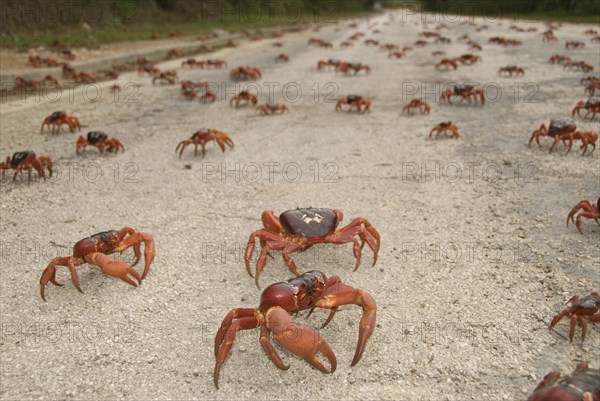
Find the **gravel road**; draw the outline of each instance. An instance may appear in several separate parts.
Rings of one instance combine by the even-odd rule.
[[[600,193],[600,150],[582,157],[577,147],[567,155],[562,145],[549,155],[550,138],[541,138],[542,146],[526,147],[532,131],[553,117],[569,117],[573,105],[586,98],[578,81],[585,75],[546,62],[551,54],[568,54],[599,69],[598,47],[582,34],[590,26],[565,24],[556,31],[559,42],[541,42],[542,23],[518,22],[519,26],[539,28],[537,33],[509,31],[511,21],[474,21],[490,27],[480,32],[454,18],[441,32],[453,42],[416,47],[402,60],[388,59],[387,53],[361,43],[366,37],[401,46],[412,45],[424,29],[433,30],[438,21],[423,25],[421,17],[397,13],[360,21],[351,29],[348,21],[313,32],[296,33],[219,50],[209,57],[226,59],[230,68],[244,64],[260,68],[264,77],[256,83],[232,83],[226,70],[182,70],[178,59],[159,64],[162,69],[177,68],[181,79],[206,80],[218,85],[219,100],[212,105],[183,99],[178,86],[152,85],[150,78],[127,72],[118,79],[123,89],[115,98],[108,83],[2,102],[0,114],[0,157],[26,149],[51,156],[56,164],[56,176],[44,182],[1,180],[1,372],[0,398],[8,400],[41,399],[82,400],[139,399],[282,399],[523,400],[549,370],[571,371],[580,360],[598,368],[600,357],[600,326],[592,324],[582,345],[578,328],[574,343],[569,343],[567,319],[550,332],[547,324],[573,294],[585,295],[600,288],[600,228],[591,220],[583,221],[583,235],[564,223],[569,210],[583,198],[595,202]],[[371,293],[378,305],[377,326],[360,363],[350,368],[357,338],[360,307],[343,306],[329,326],[320,331],[337,355],[338,369],[328,376],[276,345],[290,370],[278,371],[260,348],[258,330],[241,332],[221,372],[220,390],[213,387],[213,338],[224,315],[234,307],[258,307],[260,292],[244,269],[243,252],[249,234],[260,227],[262,210],[284,211],[298,207],[340,208],[347,222],[358,216],[366,217],[382,235],[378,264],[371,268],[372,252],[365,247],[361,268],[354,272],[352,246],[319,245],[293,256],[301,271],[317,269]],[[156,238],[157,254],[146,280],[136,289],[88,264],[77,269],[84,295],[76,290],[65,267],[56,275],[63,287],[48,285],[45,304],[39,297],[40,273],[54,256],[69,256],[73,243],[94,233],[127,225]],[[93,146],[81,156],[75,156],[76,134],[40,135],[40,121],[57,109],[79,116],[85,132],[99,129],[119,138],[126,148],[122,154],[100,156]],[[212,143],[203,159],[187,149],[180,160],[174,150],[179,142],[204,126],[228,132],[236,145],[223,153]],[[483,106],[436,103],[442,87],[453,82],[474,82],[485,88],[489,101]],[[286,102],[291,112],[263,118],[249,108],[229,108],[229,99],[246,85],[260,92],[261,101]],[[483,46],[481,63],[446,72],[435,71],[434,49],[455,57],[469,52],[459,37],[466,33]],[[332,58],[370,64],[371,75],[345,76],[316,71],[317,60]],[[334,112],[335,100],[352,93],[372,99],[372,112],[363,114]],[[292,276],[277,251],[261,275],[262,287]],[[428,139],[430,128],[443,121],[452,121],[460,129],[460,139]],[[401,107],[415,96],[430,102],[430,115],[401,115]],[[312,316],[300,312],[295,321],[317,330],[328,314],[319,309]],[[522,46],[509,48],[487,43],[488,37],[501,35],[524,41]],[[525,68],[524,77],[498,78],[497,68],[512,64]],[[352,47],[341,49],[338,44],[359,30],[368,34]],[[334,50],[307,46],[309,36],[333,41]],[[564,50],[566,40],[585,40],[585,49]],[[579,129],[598,131],[598,123],[576,118]],[[290,63],[273,63],[282,51],[290,55]],[[127,251],[122,257],[131,262],[134,253]],[[282,49],[271,46],[276,40],[285,43]]]

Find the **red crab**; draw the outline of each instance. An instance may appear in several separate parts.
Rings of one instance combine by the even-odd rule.
[[[554,64],[563,64],[563,63],[572,61],[573,60],[569,57],[565,55],[561,55],[555,54],[549,58],[549,63]]]
[[[600,197],[595,205],[587,200],[582,200],[576,205],[572,209],[569,213],[567,217],[567,227],[570,219],[576,226],[580,233],[583,234],[581,227],[581,219],[585,217],[585,218],[594,219],[599,226],[600,224],[599,220],[600,216]],[[578,214],[576,220],[574,220],[574,217],[580,209],[582,212]]]
[[[430,132],[429,137],[431,138],[433,133],[435,132],[436,134],[436,139],[441,133],[445,134],[449,131],[452,136],[452,137],[458,139],[459,135],[459,132],[457,126],[456,126],[450,122],[442,122],[435,126]]]
[[[354,71],[354,75],[357,75],[360,71],[364,71],[367,75],[371,73],[371,69],[368,65],[364,65],[361,63],[352,63],[342,62],[336,67],[336,71],[345,74],[343,75],[347,75]]]
[[[188,58],[188,59],[183,61],[181,64],[181,66],[182,68],[186,66],[193,68],[200,67],[200,64],[193,58]]]
[[[393,51],[388,54],[388,58],[400,59],[404,57],[405,55],[405,53],[401,51]]]
[[[244,105],[253,104],[251,105],[256,105],[258,101],[257,96],[245,90],[244,90],[230,100],[230,105],[233,105],[235,102],[235,108],[239,107],[241,102],[244,102]]]
[[[371,101],[358,95],[348,95],[350,96],[343,97],[338,100],[336,104],[335,111],[341,111],[343,105],[348,105],[350,106],[347,111],[350,112],[355,108],[360,114],[365,112],[370,111]]]
[[[214,103],[217,99],[217,94],[209,90],[208,90],[201,96],[199,96],[199,100],[202,102],[209,102]]]
[[[225,60],[217,59],[206,59],[208,60],[203,60],[198,62],[198,64],[202,69],[207,68],[213,68],[217,69],[226,68],[228,65],[226,61]]]
[[[275,114],[279,111],[282,115],[285,112],[289,112],[289,110],[287,106],[283,104],[267,103],[265,104],[256,106],[256,110],[262,115],[270,115]]]
[[[581,298],[577,295],[575,295],[565,303],[571,305],[555,316],[548,327],[551,329],[564,317],[570,317],[571,321],[570,325],[569,336],[570,341],[572,341],[577,324],[581,325],[582,329],[582,343],[585,339],[587,331],[587,322],[600,322],[600,294],[594,290],[590,295]],[[598,213],[596,218],[600,216]]]
[[[247,66],[242,66],[234,68],[230,71],[230,75],[233,80],[254,80],[258,79],[262,77],[260,70],[256,68]]]
[[[45,86],[46,83],[49,82],[55,85],[59,85],[57,79],[49,75],[47,75],[44,79],[40,80],[35,80],[25,77],[19,76],[15,78],[15,88],[25,88],[38,89],[41,87]]]
[[[289,56],[285,54],[279,54],[275,59],[275,61],[276,63],[281,62],[289,62]]]
[[[107,79],[118,79],[119,75],[119,73],[113,70],[112,70],[104,73],[104,77]]]
[[[579,363],[572,374],[561,377],[560,371],[553,371],[546,375],[538,385],[527,401],[596,401],[600,400],[600,369],[595,369],[589,368],[587,363]]]
[[[567,41],[565,44],[565,48],[568,49],[578,49],[583,48],[585,47],[585,43],[580,41]]]
[[[56,111],[49,116],[45,118],[42,124],[40,133],[43,133],[44,128],[46,125],[50,127],[52,134],[58,134],[62,125],[67,125],[70,131],[74,132],[81,129],[81,125],[79,119],[74,115],[67,115],[67,113],[63,111]]]
[[[593,96],[596,94],[596,90],[600,92],[600,79],[596,78],[596,79],[589,81],[589,83],[585,90],[585,94],[590,95],[588,96]]]
[[[167,58],[170,59],[176,58],[180,58],[185,56],[185,51],[181,49],[177,49],[177,48],[169,51],[168,55],[167,53]]]
[[[481,101],[482,106],[485,102],[485,95],[483,89],[477,88],[471,85],[455,85],[455,86],[448,88],[442,92],[439,101],[443,102],[447,101],[451,103],[453,98],[458,97],[461,101],[466,99],[469,103],[474,102],[472,103],[476,104]]]
[[[476,42],[472,41],[471,41],[467,43],[470,45],[469,46],[469,50],[476,51],[480,51],[482,50],[482,46]]]
[[[498,75],[507,75],[512,78],[513,74],[517,76],[523,76],[524,74],[524,69],[515,65],[507,65],[509,66],[501,67],[498,71]]]
[[[579,62],[572,61],[568,61],[564,63],[564,69],[575,70],[580,70],[584,72],[588,72],[593,70],[593,66],[590,65],[583,61],[577,61]]]
[[[2,178],[4,178],[5,171],[11,169],[16,170],[12,181],[15,181],[18,174],[24,170],[28,171],[28,186],[31,182],[31,174],[33,169],[38,173],[38,177],[45,179],[45,172],[46,168],[50,177],[52,176],[52,160],[47,156],[41,156],[37,157],[33,151],[22,151],[20,152],[15,152],[12,157],[8,156],[5,162],[0,163],[0,169]]]
[[[204,81],[200,82],[195,82],[188,80],[186,80],[181,82],[181,90],[185,92],[186,91],[198,89],[208,89],[209,83]]]
[[[30,64],[35,67],[39,67],[43,64],[44,64],[48,67],[54,67],[61,66],[64,64],[50,57],[37,55],[30,55],[29,58],[29,64]]]
[[[413,99],[407,104],[403,107],[402,112],[402,113],[406,111],[410,114],[411,114],[413,109],[418,109],[421,113],[422,114],[429,114],[430,112],[430,107],[428,103],[419,99]]]
[[[455,59],[447,58],[443,58],[441,61],[436,64],[435,65],[435,69],[438,70],[443,70],[445,71],[450,69],[451,68],[455,70],[458,68],[457,60]]]
[[[535,138],[536,143],[541,146],[539,140],[539,136],[549,136],[554,138],[554,142],[552,146],[560,140],[559,135],[568,134],[576,131],[577,127],[571,120],[559,119],[551,119],[548,129],[543,123],[539,128],[533,132],[528,143],[529,147]]]
[[[585,132],[578,131],[562,133],[555,136],[555,140],[552,145],[550,149],[551,153],[557,142],[562,141],[568,148],[566,154],[570,152],[572,145],[575,140],[581,140],[582,144],[580,148],[584,149],[583,150],[582,156],[584,156],[587,150],[588,145],[592,145],[592,153],[595,149],[595,144],[598,138],[598,134],[592,131],[583,131]],[[570,143],[567,146],[567,141]]]
[[[76,56],[70,49],[63,49],[58,51],[59,56],[67,60],[71,60],[69,61],[75,60]]]
[[[271,210],[262,212],[262,218],[263,228],[251,233],[246,247],[244,256],[247,272],[252,276],[250,265],[250,260],[254,251],[256,237],[260,240],[262,249],[256,266],[255,281],[258,288],[259,276],[265,265],[267,256],[270,250],[281,250],[283,258],[289,269],[293,274],[300,275],[290,253],[305,250],[315,244],[324,243],[342,244],[353,242],[353,249],[356,260],[355,271],[359,267],[361,259],[361,251],[365,241],[374,253],[373,265],[375,265],[380,245],[380,235],[367,219],[360,217],[356,218],[344,227],[337,229],[343,218],[343,213],[339,209],[309,208],[290,210],[281,213],[278,218]],[[361,240],[363,244],[359,244],[357,237]]]
[[[116,138],[108,138],[108,135],[106,133],[98,131],[92,131],[87,133],[87,139],[81,135],[76,142],[76,154],[78,155],[89,145],[97,147],[99,149],[101,156],[106,148],[106,152],[118,152],[119,150],[124,151],[124,147],[122,143]]]
[[[586,119],[591,112],[592,114],[590,119],[594,119],[596,114],[600,112],[600,97],[590,97],[586,102],[582,101],[578,102],[574,108],[572,112],[572,117],[576,114],[580,117],[580,110],[586,110],[586,115],[582,118]]]
[[[381,50],[391,52],[396,51],[400,51],[400,49],[398,45],[394,44],[383,44],[378,48]]]
[[[97,79],[96,78],[93,74],[86,72],[79,72],[81,73],[77,74],[75,79],[77,82],[90,83],[95,83]]]
[[[456,60],[466,65],[471,65],[481,61],[481,57],[476,55],[470,54],[464,54],[459,57]]]
[[[207,128],[196,131],[190,139],[184,140],[179,143],[176,148],[176,152],[179,151],[179,159],[187,146],[193,144],[195,147],[194,156],[197,156],[197,152],[199,144],[202,148],[202,155],[204,158],[205,152],[205,147],[208,142],[214,141],[221,149],[224,153],[226,145],[233,149],[234,144],[230,137],[226,133],[213,129],[205,129]]]
[[[557,41],[558,39],[554,34],[552,30],[545,31],[547,32],[542,33],[542,41],[546,42],[547,41]]]
[[[40,281],[40,295],[45,302],[45,288],[49,281],[54,285],[61,286],[56,280],[56,266],[65,266],[69,268],[73,284],[82,293],[79,283],[78,276],[75,268],[86,263],[98,266],[105,274],[119,278],[135,287],[146,277],[155,254],[155,241],[148,233],[138,232],[129,227],[125,227],[120,230],[113,230],[98,233],[81,240],[74,245],[72,256],[58,257],[53,259],[43,272]],[[133,247],[136,261],[131,265],[127,263],[113,260],[108,255],[125,251],[128,247]],[[133,268],[139,261],[141,257],[140,248],[142,241],[145,245],[144,255],[145,259],[145,267],[141,277]],[[138,281],[137,285],[128,275],[132,276]]]
[[[218,389],[220,370],[232,347],[238,331],[261,328],[260,342],[264,350],[278,369],[286,370],[290,367],[283,362],[270,340],[271,333],[276,341],[289,351],[301,357],[313,367],[324,373],[332,373],[336,370],[337,362],[335,355],[323,337],[315,330],[295,324],[290,315],[303,310],[318,308],[330,309],[330,313],[322,328],[331,321],[339,307],[343,305],[356,305],[361,307],[363,312],[359,325],[359,333],[357,346],[351,365],[354,366],[360,361],[368,340],[376,327],[376,312],[377,306],[372,296],[364,290],[354,288],[342,282],[339,276],[328,277],[320,271],[309,271],[296,278],[270,285],[262,292],[259,308],[237,308],[232,310],[225,316],[215,337],[215,356],[216,360],[213,377],[215,385]],[[329,362],[330,368],[325,367],[317,357],[320,352]]]
[[[172,70],[172,71],[161,72],[157,75],[153,77],[152,83],[155,84],[158,80],[162,85],[162,83],[175,84],[178,80],[178,76],[176,71]]]
[[[343,62],[341,60],[331,59],[326,60],[328,61],[320,60],[319,60],[317,64],[317,68],[319,71],[323,69],[336,68]]]
[[[149,63],[145,63],[145,64],[139,66],[138,69],[138,75],[142,75],[146,74],[150,76],[155,76],[159,74],[160,74],[160,69]]]

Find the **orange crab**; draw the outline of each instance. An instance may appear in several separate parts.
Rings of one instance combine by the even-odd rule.
[[[249,91],[244,90],[239,93],[239,94],[235,96],[230,100],[230,105],[232,106],[235,102],[235,108],[240,107],[240,103],[244,101],[244,105],[253,104],[251,105],[256,105],[258,101],[258,100],[257,96],[249,92]]]
[[[101,155],[104,154],[105,148],[107,152],[113,152],[117,153],[119,150],[124,151],[124,147],[118,138],[109,138],[107,134],[103,132],[99,131],[92,131],[87,133],[87,138],[80,136],[76,143],[76,154],[78,155],[89,145],[97,147],[99,150]]]
[[[555,316],[548,327],[551,329],[564,317],[570,317],[571,321],[569,333],[569,338],[572,342],[576,327],[579,322],[582,328],[582,343],[585,339],[587,331],[587,322],[600,322],[600,294],[594,290],[590,295],[581,298],[577,295],[575,295],[565,303],[571,305]],[[596,220],[600,215],[600,214],[596,213]]]
[[[79,241],[74,245],[72,256],[58,257],[54,258],[43,271],[40,281],[40,296],[45,302],[45,288],[49,281],[56,286],[63,286],[56,281],[56,266],[65,266],[70,270],[72,282],[79,292],[83,293],[80,287],[76,267],[87,263],[98,266],[105,274],[119,278],[135,287],[140,284],[147,274],[156,252],[154,239],[148,233],[138,232],[129,227],[125,227],[120,230],[113,230],[98,233]],[[107,255],[120,253],[133,246],[136,261],[131,265],[127,263],[114,260]],[[142,276],[133,268],[139,261],[141,257],[140,245],[143,241],[145,245],[144,256],[146,260]],[[137,284],[128,276],[132,276],[137,280]]]
[[[431,138],[433,133],[435,132],[436,134],[436,138],[441,134],[447,134],[449,131],[453,139],[454,138],[458,139],[459,135],[458,127],[450,122],[442,122],[435,126],[430,132],[429,137]]]
[[[351,366],[355,366],[361,359],[368,340],[376,327],[376,312],[377,306],[372,296],[365,291],[344,284],[338,276],[328,277],[320,271],[309,271],[298,277],[286,281],[273,284],[266,288],[261,295],[260,304],[257,308],[234,308],[225,316],[215,337],[214,352],[216,361],[213,376],[215,387],[219,387],[220,370],[227,358],[235,340],[238,331],[261,328],[260,341],[263,349],[278,369],[287,370],[290,366],[284,363],[271,342],[271,336],[287,350],[301,357],[313,367],[324,373],[332,373],[336,370],[337,362],[335,355],[326,341],[317,331],[296,324],[290,315],[303,310],[318,308],[330,309],[330,313],[322,327],[326,326],[331,321],[339,307],[343,305],[356,305],[361,307],[363,312],[359,325],[358,341]],[[329,362],[329,369],[316,356],[321,353]]]
[[[523,76],[524,74],[524,69],[515,65],[510,65],[503,67],[499,68],[498,73],[498,75],[502,76],[502,75],[511,77],[514,75],[519,76]]]
[[[435,65],[435,69],[438,70],[443,70],[445,71],[450,69],[451,68],[455,70],[458,68],[457,59],[447,58],[443,58],[441,61],[436,64]]]
[[[176,152],[179,152],[179,158],[181,158],[183,152],[187,146],[193,144],[195,147],[194,156],[197,156],[198,146],[201,146],[202,150],[202,155],[204,158],[205,152],[205,147],[208,142],[213,141],[221,148],[222,152],[225,152],[226,145],[233,149],[234,144],[230,137],[225,133],[215,129],[205,129],[207,128],[196,131],[190,139],[184,140],[179,143],[176,148]]]
[[[589,118],[592,120],[594,119],[597,113],[600,113],[600,97],[590,97],[586,102],[582,101],[578,102],[572,111],[572,116],[576,115],[581,116],[579,111],[584,110],[587,112],[583,118],[587,118],[590,113],[593,115]]]
[[[257,112],[261,115],[272,115],[277,113],[278,111],[281,115],[282,114],[289,111],[288,107],[283,104],[268,103],[256,106],[256,108]]]
[[[15,152],[12,157],[8,156],[5,162],[0,162],[0,169],[2,178],[4,178],[4,174],[6,170],[16,170],[12,181],[15,181],[18,174],[24,171],[28,171],[28,186],[31,182],[31,176],[32,170],[35,170],[40,178],[46,179],[45,170],[48,170],[48,174],[51,178],[53,173],[52,166],[52,162],[49,157],[44,155],[37,157],[33,151],[23,151],[19,152]]]
[[[403,107],[402,112],[403,114],[405,111],[411,114],[414,108],[419,110],[421,114],[430,114],[430,105],[426,102],[422,100],[418,99],[413,99],[407,104]]]
[[[70,131],[74,132],[81,129],[81,125],[79,119],[74,115],[67,115],[67,113],[63,111],[56,111],[49,116],[45,118],[42,124],[40,133],[43,133],[45,126],[49,126],[52,134],[58,134],[62,125],[67,125]]]
[[[355,108],[357,112],[362,113],[369,111],[371,106],[371,101],[358,95],[348,95],[350,96],[343,97],[338,100],[336,104],[335,111],[341,111],[343,105],[349,105],[348,112],[350,112]]]
[[[569,213],[567,217],[567,227],[570,221],[574,223],[581,234],[583,234],[581,227],[581,219],[584,218],[594,219],[599,226],[600,222],[598,219],[600,219],[600,198],[598,198],[596,205],[587,200],[583,200],[573,207]],[[574,216],[581,210],[583,211],[578,215],[575,221]]]
[[[265,265],[270,250],[281,250],[284,261],[292,273],[300,275],[290,254],[307,249],[315,244],[326,243],[341,244],[352,243],[356,264],[354,270],[358,270],[361,260],[361,251],[365,241],[374,254],[373,265],[375,265],[380,247],[380,235],[367,219],[360,217],[356,218],[342,228],[337,228],[343,218],[342,212],[338,209],[318,208],[305,208],[285,211],[277,217],[272,210],[263,211],[261,218],[264,227],[252,232],[249,237],[245,251],[244,258],[248,274],[252,276],[250,262],[258,238],[262,249],[256,266],[255,283],[259,288],[259,277]],[[359,238],[363,244],[358,243]]]

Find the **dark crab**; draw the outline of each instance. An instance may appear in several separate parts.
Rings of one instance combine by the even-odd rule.
[[[538,145],[540,145],[539,138],[541,136],[549,136],[554,138],[555,142],[559,141],[559,136],[565,134],[575,132],[577,128],[573,121],[568,119],[551,119],[550,123],[548,127],[543,123],[537,130],[533,131],[529,141],[528,146],[535,140]]]
[[[600,294],[594,290],[590,295],[579,298],[578,294],[574,296],[566,303],[571,305],[555,316],[548,327],[551,329],[564,317],[570,317],[571,321],[570,325],[569,336],[570,342],[573,339],[576,327],[579,322],[582,328],[582,342],[585,340],[587,332],[587,322],[600,322]]]
[[[118,230],[104,231],[78,241],[73,248],[72,256],[55,257],[44,270],[40,279],[40,296],[45,302],[45,287],[50,282],[57,286],[62,286],[56,280],[56,266],[68,266],[73,284],[82,294],[76,268],[86,263],[97,266],[106,274],[120,279],[135,287],[139,285],[146,276],[156,253],[155,241],[149,234],[136,231],[128,226]],[[133,264],[115,260],[106,255],[121,253],[130,247],[134,249],[135,259]],[[133,268],[141,258],[141,243],[145,245],[144,254],[145,264],[142,276]],[[136,283],[130,276],[134,277],[138,282]]]
[[[247,270],[251,277],[250,260],[254,251],[256,237],[260,240],[262,248],[256,267],[255,282],[258,287],[259,276],[265,265],[270,250],[281,250],[283,258],[292,273],[299,275],[296,265],[290,256],[291,253],[307,249],[313,245],[323,243],[343,244],[352,242],[354,254],[356,261],[355,270],[359,267],[361,259],[361,251],[366,241],[374,254],[373,266],[376,262],[380,244],[380,236],[378,232],[369,221],[361,217],[356,218],[347,225],[339,229],[336,229],[343,218],[342,212],[337,209],[315,208],[310,207],[282,212],[278,218],[271,210],[262,212],[263,228],[255,231],[250,235],[244,255]],[[359,244],[357,237],[361,240],[362,244]]]
[[[587,363],[579,363],[572,374],[563,376],[557,371],[553,371],[545,376],[528,399],[528,401],[600,401],[600,369],[595,369],[589,368]]]
[[[261,295],[259,308],[234,308],[225,316],[215,337],[215,345],[214,349],[216,360],[213,376],[215,386],[218,388],[220,370],[232,347],[238,331],[261,328],[260,342],[264,350],[278,369],[287,370],[290,366],[285,364],[271,342],[271,337],[287,350],[303,358],[313,367],[324,373],[332,373],[336,370],[337,362],[335,355],[323,337],[313,329],[296,324],[290,315],[305,310],[319,308],[329,309],[330,313],[322,328],[331,321],[339,307],[345,305],[358,305],[364,310],[360,320],[358,342],[351,366],[355,366],[360,360],[364,351],[367,341],[376,327],[376,312],[377,306],[372,296],[364,290],[352,287],[342,282],[338,276],[328,277],[320,271],[309,271],[298,277],[283,282],[275,283],[266,288]],[[326,367],[318,357],[319,353],[329,361],[330,367]]]

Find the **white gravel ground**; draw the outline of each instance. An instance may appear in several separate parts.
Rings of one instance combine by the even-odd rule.
[[[117,100],[108,91],[109,83],[101,84],[102,98],[94,103],[95,88],[63,95],[3,101],[0,113],[0,157],[25,149],[50,155],[57,165],[55,178],[37,183],[1,181],[1,398],[8,400],[41,399],[82,400],[129,399],[286,399],[523,400],[549,370],[571,371],[579,360],[599,367],[600,326],[590,325],[585,343],[567,341],[568,323],[564,320],[551,333],[546,325],[572,295],[600,289],[600,229],[592,220],[583,221],[583,235],[564,224],[568,211],[583,198],[595,201],[600,194],[599,150],[582,158],[577,148],[566,156],[562,145],[549,155],[549,138],[542,138],[543,147],[526,145],[532,130],[553,117],[568,117],[574,104],[585,98],[579,79],[586,75],[546,63],[550,54],[565,53],[599,68],[598,47],[582,35],[589,26],[564,24],[557,32],[558,43],[541,43],[542,24],[519,22],[519,26],[539,28],[535,34],[509,31],[510,21],[486,22],[489,28],[476,33],[473,26],[447,21],[450,44],[416,48],[401,60],[388,59],[386,52],[361,44],[341,50],[338,43],[360,30],[382,43],[412,45],[424,28],[419,16],[394,15],[359,21],[355,30],[346,22],[314,32],[293,34],[218,51],[210,57],[227,59],[229,66],[254,65],[263,71],[261,101],[268,101],[268,87],[273,88],[275,101],[286,101],[282,89],[287,88],[290,114],[261,118],[249,108],[234,110],[227,105],[235,89],[226,70],[179,70],[180,78],[220,83],[220,100],[213,105],[184,101],[177,86],[152,86],[150,79],[130,72],[119,77],[123,90]],[[233,307],[257,307],[260,293],[244,269],[243,252],[249,233],[261,227],[260,212],[271,209],[278,213],[300,205],[342,209],[346,222],[357,216],[367,217],[383,236],[378,265],[370,267],[372,253],[365,247],[362,266],[355,273],[351,246],[320,245],[293,257],[301,270],[319,269],[371,293],[378,304],[377,327],[360,362],[351,368],[360,315],[360,308],[345,306],[322,332],[338,357],[338,370],[326,376],[279,347],[289,371],[278,371],[260,348],[258,330],[240,333],[221,373],[220,391],[213,388],[213,339],[222,318]],[[39,296],[40,273],[54,256],[70,254],[73,243],[94,233],[127,225],[155,236],[158,252],[143,286],[135,289],[89,265],[78,268],[83,295],[73,287],[66,268],[59,268],[58,279],[65,287],[47,286],[47,304]],[[103,130],[125,143],[125,153],[100,157],[92,147],[80,158],[75,155],[76,134],[39,135],[40,121],[56,109],[76,114],[85,126],[82,131]],[[211,143],[204,160],[187,150],[180,161],[174,151],[176,144],[204,126],[230,133],[236,148],[222,153]],[[435,100],[444,84],[470,81],[485,85],[492,100],[484,106],[438,104]],[[449,72],[435,72],[431,52],[440,48],[453,57],[468,52],[466,44],[456,39],[466,33],[483,46],[482,63]],[[349,78],[315,70],[317,60],[331,57],[370,64],[373,73]],[[373,99],[372,112],[364,115],[336,113],[331,99],[356,93]],[[262,273],[262,286],[291,277],[278,252]],[[432,104],[431,115],[401,116],[401,107],[413,97],[421,96]],[[450,120],[460,127],[459,140],[427,138],[434,124]],[[497,68],[516,63],[527,71],[522,78],[498,78]],[[294,319],[301,324],[317,329],[328,314],[319,310],[308,319],[303,312]],[[486,42],[497,34],[524,41],[521,47],[505,48]],[[334,51],[306,45],[309,36],[332,40]],[[586,40],[585,50],[564,50],[566,40]],[[274,64],[274,57],[283,51],[291,55],[289,64]],[[576,119],[578,128],[598,130],[598,123]],[[160,68],[177,68],[182,60],[161,63]],[[276,39],[286,43],[281,50],[271,46]]]

